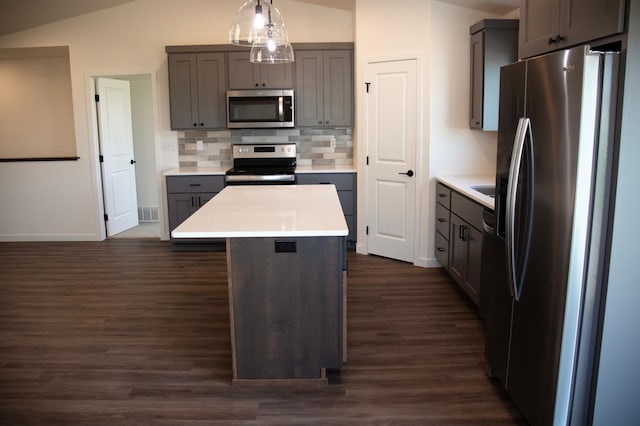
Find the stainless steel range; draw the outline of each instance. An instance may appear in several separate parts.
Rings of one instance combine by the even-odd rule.
[[[227,185],[238,185],[245,184],[249,185],[272,184],[296,184],[295,172],[297,151],[295,142],[284,144],[240,144],[232,146],[233,167],[226,172],[225,181]]]

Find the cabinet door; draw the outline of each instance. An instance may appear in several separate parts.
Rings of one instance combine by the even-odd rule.
[[[296,69],[295,106],[296,126],[318,126],[323,125],[324,119],[324,83],[323,76],[324,68],[322,51],[300,51],[296,53]]]
[[[464,221],[459,218],[455,214],[451,214],[450,220],[451,226],[449,245],[449,272],[456,282],[461,286],[463,286],[467,271],[468,246],[466,242],[463,238],[464,225]]]
[[[624,29],[625,0],[521,0],[520,16],[519,57],[526,58],[551,51],[577,45],[618,33],[622,33]]]
[[[171,193],[167,195],[168,201],[168,211],[170,232],[174,229],[190,216],[208,201],[214,197],[217,193]]]
[[[466,292],[478,307],[479,304],[481,271],[482,245],[482,233],[474,228],[469,226],[468,228],[466,239],[468,251],[467,272],[464,286]]]
[[[196,203],[195,194],[167,194],[168,204],[169,228],[171,232],[173,230],[191,215],[196,209]]]
[[[618,33],[622,33],[624,29],[624,10],[625,4],[624,0],[565,0],[561,10],[560,21],[561,28],[566,28],[566,30],[560,30],[559,35],[565,35],[565,45],[574,45],[586,42]]]
[[[199,116],[198,127],[203,128],[221,128],[226,127],[226,113],[225,62],[224,53],[205,53],[197,55],[198,69],[198,98]]]
[[[198,94],[197,65],[196,54],[170,54],[168,59],[169,63],[170,112],[172,129],[191,129],[198,126],[199,121],[198,112]]]
[[[229,89],[254,89],[258,86],[259,72],[259,67],[250,62],[249,57],[249,51],[245,52],[232,52],[228,54],[229,66],[228,64],[229,78]]]
[[[260,88],[289,89],[293,87],[293,64],[254,64],[250,62],[249,56],[249,52],[232,52],[228,54],[229,62],[229,89],[251,89]]]
[[[260,82],[262,87],[277,89],[289,89],[293,88],[294,80],[294,69],[293,64],[287,63],[289,64],[262,64],[260,67]]]
[[[483,124],[483,95],[484,67],[484,31],[481,31],[471,36],[470,45],[470,71],[471,75],[470,82],[470,105],[469,128],[482,128]]]
[[[549,47],[549,39],[557,37],[559,30],[560,4],[560,0],[520,0],[520,7],[519,49],[519,58],[527,58],[554,49]]]
[[[353,126],[353,60],[351,51],[325,51],[324,56],[324,126]]]

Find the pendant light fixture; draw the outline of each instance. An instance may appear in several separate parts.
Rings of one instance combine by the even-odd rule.
[[[289,63],[294,62],[295,58],[294,52],[292,47],[289,43],[284,45],[270,47],[268,46],[252,46],[250,53],[250,62],[255,63],[266,63],[270,64]]]
[[[272,0],[247,0],[240,8],[233,21],[229,30],[229,43],[237,45],[251,47],[250,61],[257,63],[286,63],[295,61],[293,50],[288,40],[288,34],[281,14],[272,4]]]

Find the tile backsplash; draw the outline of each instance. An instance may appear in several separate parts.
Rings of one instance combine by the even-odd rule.
[[[255,129],[204,131],[186,131],[178,133],[179,153],[179,167],[232,167],[231,144],[254,143],[290,143],[295,142],[297,146],[297,165],[349,165],[353,163],[353,132],[351,128],[302,128],[298,129]],[[197,140],[203,140],[203,150],[197,151]]]

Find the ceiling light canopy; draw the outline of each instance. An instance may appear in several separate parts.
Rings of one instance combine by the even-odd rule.
[[[263,63],[279,63],[294,62],[293,50],[288,40],[288,35],[283,18],[280,13],[272,4],[272,0],[247,0],[239,9],[229,29],[229,42],[235,45],[244,46],[253,48],[250,55],[251,62]]]

